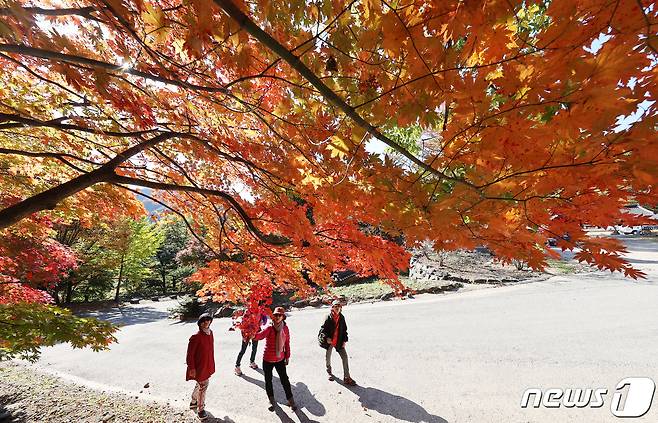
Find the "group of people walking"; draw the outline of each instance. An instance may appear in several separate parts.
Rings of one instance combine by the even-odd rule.
[[[267,317],[263,314],[243,316],[243,320],[254,323],[257,328],[251,328],[247,325],[242,326],[242,341],[241,348],[236,360],[235,375],[242,376],[241,361],[251,342],[250,368],[259,368],[255,361],[257,351],[258,341],[265,340],[262,366],[265,379],[265,388],[269,403],[268,409],[274,412],[276,404],[273,387],[273,371],[276,370],[285,393],[288,404],[294,412],[297,408],[287,373],[287,367],[290,360],[290,330],[285,322],[286,316],[284,307],[276,307],[272,314],[272,321],[267,324]],[[200,419],[206,419],[205,400],[210,378],[215,373],[214,352],[214,338],[210,327],[213,317],[209,314],[202,314],[197,321],[199,331],[189,338],[186,361],[187,365],[186,380],[192,380],[196,382],[191,401],[190,408],[196,411]],[[329,381],[334,381],[331,364],[332,351],[336,349],[342,360],[344,384],[352,386],[357,384],[350,376],[348,358],[345,346],[348,340],[347,326],[343,315],[341,302],[337,300],[331,304],[331,310],[321,327],[319,335],[321,346],[326,349],[325,362]]]

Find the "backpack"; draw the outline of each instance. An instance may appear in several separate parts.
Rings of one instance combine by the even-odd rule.
[[[318,334],[318,342],[320,347],[324,349],[328,349],[330,345],[329,341],[327,338],[326,334],[324,333],[323,328],[320,328],[320,330]]]

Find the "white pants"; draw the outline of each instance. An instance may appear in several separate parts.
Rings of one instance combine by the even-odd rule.
[[[205,401],[206,393],[209,383],[209,379],[205,380],[200,382],[197,381],[194,390],[192,394],[192,401],[197,403],[197,409],[199,412],[205,409]]]

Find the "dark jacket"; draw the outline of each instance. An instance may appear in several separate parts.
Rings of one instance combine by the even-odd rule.
[[[339,328],[338,335],[337,343],[335,348],[337,352],[338,351],[342,350],[344,343],[348,341],[348,336],[347,327],[344,316],[342,314],[339,314],[338,327]],[[326,336],[330,344],[334,334],[335,326],[335,322],[330,312],[322,326],[322,331]]]

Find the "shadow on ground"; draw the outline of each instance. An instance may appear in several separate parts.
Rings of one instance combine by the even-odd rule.
[[[101,311],[84,313],[84,317],[92,317],[107,321],[120,326],[124,326],[149,323],[161,320],[168,318],[169,314],[168,312],[147,306],[142,307],[116,307]]]
[[[640,237],[636,238],[628,237],[615,237],[624,243],[629,252],[638,251],[638,252],[655,251],[658,249],[658,236],[648,236],[644,237]]]
[[[223,418],[216,417],[211,413],[207,410],[207,418],[202,421],[205,423],[234,423],[236,422],[227,416]]]
[[[658,264],[658,260],[652,260],[636,259],[632,259],[628,258],[625,260],[629,263],[634,264],[650,264],[654,265]]]
[[[372,387],[352,386],[344,386],[358,396],[360,402],[365,409],[370,409],[384,415],[389,415],[400,421],[415,422],[438,423],[449,423],[445,419],[429,413],[420,405],[408,399],[401,396],[392,394]]]
[[[19,401],[20,399],[18,395],[8,395],[4,394],[0,396],[0,423],[14,423],[25,422],[27,421],[25,416],[19,409]]]
[[[294,398],[299,410],[295,411],[301,422],[316,422],[312,420],[304,413],[304,409],[314,416],[323,416],[326,412],[324,405],[317,400],[314,394],[311,393],[307,385],[301,382],[294,383],[290,382]],[[275,396],[278,404],[287,404],[285,397],[279,378],[273,375],[273,383]],[[264,380],[256,379],[243,374],[241,378],[265,390],[265,384]],[[278,417],[284,422],[292,421],[289,416],[285,413],[281,407],[277,407],[275,411]],[[268,406],[266,394],[263,392],[263,408]],[[256,370],[262,375],[262,369]]]

